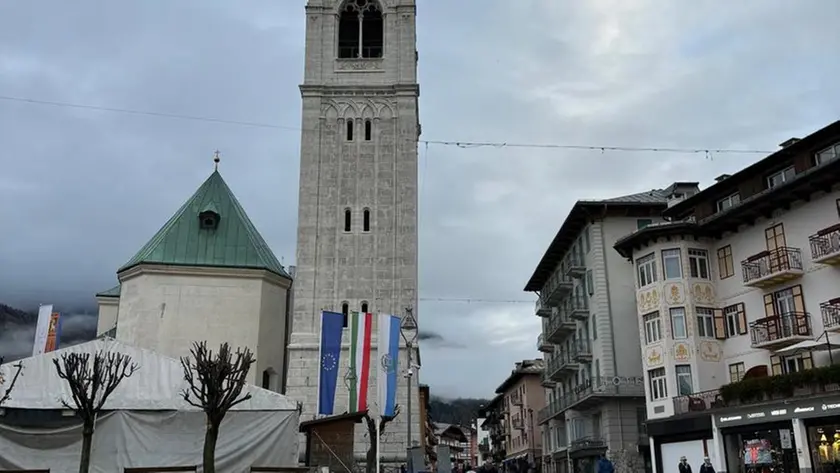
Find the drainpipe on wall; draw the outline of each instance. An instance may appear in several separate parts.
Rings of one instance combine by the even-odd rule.
[[[281,394],[285,395],[286,393],[287,386],[290,351],[288,347],[289,345],[293,321],[293,311],[292,307],[293,303],[293,299],[294,279],[296,270],[296,266],[292,265],[288,268],[292,280],[286,294],[285,324],[284,345],[284,357],[281,378]]]

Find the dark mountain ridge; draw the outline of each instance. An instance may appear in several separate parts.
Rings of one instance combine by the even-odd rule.
[[[438,423],[442,423],[455,424],[467,427],[474,424],[480,407],[490,402],[486,399],[468,398],[460,398],[451,400],[435,396],[431,396],[430,403],[430,413],[433,420]]]

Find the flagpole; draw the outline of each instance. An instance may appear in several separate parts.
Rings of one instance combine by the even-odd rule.
[[[377,417],[376,422],[376,426],[375,430],[376,434],[376,473],[381,473],[381,444],[380,440],[381,438],[380,431],[380,427],[382,418],[381,411]]]

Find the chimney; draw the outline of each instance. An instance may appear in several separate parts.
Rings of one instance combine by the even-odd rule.
[[[294,279],[296,271],[296,266],[294,265],[290,265],[288,268],[289,275]]]
[[[723,174],[715,178],[715,182],[719,183],[732,176],[728,174]]]
[[[779,144],[780,148],[786,148],[800,141],[801,139],[799,138],[793,137]]]

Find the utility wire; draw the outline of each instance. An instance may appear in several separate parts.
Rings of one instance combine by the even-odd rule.
[[[497,148],[522,148],[567,149],[597,151],[640,152],[660,152],[690,154],[705,154],[708,158],[709,154],[771,154],[772,151],[749,149],[719,149],[666,147],[601,146],[564,144],[489,142],[459,141],[430,140],[419,140],[420,143],[443,146],[466,148],[492,147]],[[118,113],[207,122],[248,127],[265,128],[300,131],[299,127],[284,126],[276,124],[190,115],[101,106],[10,96],[0,95],[0,100],[23,103]]]
[[[464,303],[468,304],[479,303],[508,304],[534,304],[537,300],[507,299],[495,299],[464,297],[419,297],[418,301],[429,302],[456,303]],[[18,294],[36,295],[46,300],[50,293],[55,293],[78,296],[85,295],[93,296],[94,294],[86,291],[63,289],[59,289],[40,291],[29,289],[8,291],[6,296]]]

